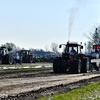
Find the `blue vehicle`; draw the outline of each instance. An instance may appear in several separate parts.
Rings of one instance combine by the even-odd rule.
[[[18,63],[22,64],[22,57],[18,51],[13,54],[14,61],[13,62],[14,64]]]

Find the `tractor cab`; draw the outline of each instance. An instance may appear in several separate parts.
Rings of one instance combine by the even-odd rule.
[[[100,59],[100,45],[93,45],[94,52],[91,52],[92,58],[96,58],[95,59],[99,57]]]
[[[76,56],[81,53],[81,49],[84,47],[79,44],[75,43],[67,43],[66,47],[65,48],[64,53],[71,53]]]
[[[66,45],[65,44],[61,44],[66,46],[65,47],[64,50],[63,54],[64,53],[71,53],[75,55],[77,55],[81,53],[81,49],[83,49],[83,46],[82,45],[77,43],[78,42],[70,42],[69,44],[69,41]],[[59,46],[61,49],[61,45]]]
[[[68,42],[65,46],[64,50],[62,54],[63,59],[67,61],[73,62],[75,60],[73,59],[79,56],[81,56],[81,49],[83,49],[83,46],[82,45],[75,42],[69,42],[71,43]],[[61,48],[61,44],[59,47]],[[62,45],[64,45],[63,43]]]
[[[20,54],[22,57],[23,64],[24,63],[32,63],[33,62],[33,58],[31,53],[30,55],[30,50],[22,50],[21,49]]]

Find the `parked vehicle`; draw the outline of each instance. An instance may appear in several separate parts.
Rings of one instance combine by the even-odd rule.
[[[22,62],[25,63],[32,63],[33,61],[33,56],[34,55],[30,54],[30,50],[21,50],[19,51],[21,56],[22,56]]]
[[[12,50],[12,49],[8,47],[8,48],[2,46],[1,48],[0,46],[0,64],[13,64],[13,57],[11,53],[8,52]]]
[[[17,63],[22,64],[22,57],[19,51],[15,51],[17,52],[13,53],[13,57],[14,59],[13,63],[16,64]]]
[[[93,67],[94,68],[98,71],[100,68],[100,45],[93,45],[94,52],[91,52],[91,63]]]

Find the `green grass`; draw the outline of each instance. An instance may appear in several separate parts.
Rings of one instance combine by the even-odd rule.
[[[19,66],[22,67],[35,67],[39,65],[28,65],[26,66]]]
[[[19,66],[21,68],[28,67],[30,68],[38,66],[39,65],[28,65],[30,66],[26,65],[28,66]],[[2,68],[6,66],[0,66],[0,70],[7,70],[9,69],[4,69]],[[16,66],[9,66],[9,68],[12,67],[16,67],[15,70],[18,66],[15,65]]]
[[[6,69],[0,69],[1,70],[8,70]]]
[[[42,65],[41,69],[42,68],[53,68],[53,66],[47,67],[47,65]]]
[[[26,67],[33,68],[34,68],[38,66],[39,65],[31,65],[23,66],[23,65],[18,67],[22,68]],[[42,68],[54,68],[52,66],[50,67],[44,67],[47,65],[42,65],[41,69]],[[0,70],[6,70],[8,69],[4,69],[2,68],[6,66],[1,66]],[[18,65],[16,66],[17,65],[13,66],[8,66],[11,67],[16,67],[17,69]]]
[[[84,86],[78,89],[71,91],[70,92],[58,95],[56,95],[56,94],[51,97],[44,97],[40,99],[37,100],[92,100],[90,97],[95,98],[93,100],[100,100],[100,97],[97,96],[100,94],[100,82],[97,83],[91,84],[87,86]]]

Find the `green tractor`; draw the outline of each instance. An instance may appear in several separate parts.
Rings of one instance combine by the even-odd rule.
[[[31,53],[30,55],[30,50],[22,50],[21,49],[20,54],[22,57],[22,62],[25,63],[32,63],[33,61],[33,57]]]

